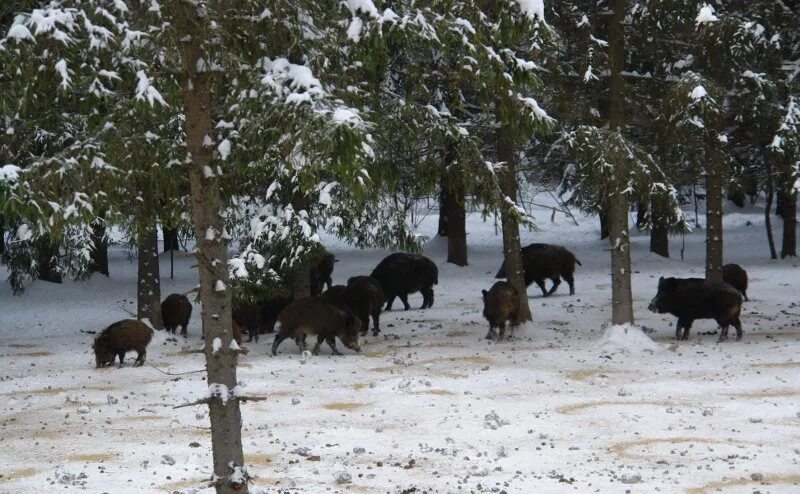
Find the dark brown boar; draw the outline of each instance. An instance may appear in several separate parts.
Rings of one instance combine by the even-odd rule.
[[[336,347],[336,336],[340,339],[345,346],[359,353],[361,352],[358,340],[360,328],[360,321],[349,308],[332,304],[317,298],[309,297],[294,301],[280,313],[275,327],[277,332],[272,348],[273,355],[277,355],[277,348],[283,340],[289,337],[293,337],[300,348],[301,352],[306,350],[305,338],[309,335],[317,335],[317,342],[312,351],[314,355],[318,354],[322,342],[326,341],[331,348],[334,355],[342,355]]]
[[[145,362],[147,346],[151,340],[153,332],[151,328],[138,320],[127,319],[112,324],[95,337],[92,347],[96,358],[96,366],[100,367],[113,365],[115,358],[119,356],[119,367],[123,367],[124,357],[126,352],[135,350],[138,354],[134,366],[141,366]]]
[[[489,323],[490,327],[486,339],[492,340],[496,338],[500,342],[504,337],[505,329],[507,321],[511,321],[512,326],[516,320],[517,314],[519,309],[520,301],[518,292],[511,284],[505,281],[499,281],[494,284],[489,291],[482,290],[484,305],[483,314]],[[496,335],[495,328],[499,328],[499,335]]]
[[[379,318],[386,298],[379,281],[370,276],[356,276],[348,279],[348,294],[349,306],[361,321],[361,334],[366,335],[369,328],[369,317],[371,316],[373,324],[373,336],[377,336],[380,332]],[[431,305],[434,296],[431,293]]]
[[[367,334],[371,316],[373,323],[373,335],[377,336],[380,332],[379,319],[385,298],[379,282],[370,276],[357,276],[349,279],[347,286],[335,285],[330,288],[319,297],[321,300],[349,308],[359,319],[361,323],[361,332],[362,336]]]
[[[262,308],[258,303],[234,299],[233,303],[232,318],[235,323],[241,328],[239,329],[245,331],[249,334],[247,342],[251,342],[254,338],[257,343],[258,341],[260,332],[264,324],[262,316]]]
[[[174,334],[178,326],[181,326],[181,336],[187,337],[187,329],[192,313],[192,305],[186,296],[177,293],[172,294],[165,298],[161,305],[162,314],[165,330]]]
[[[575,264],[582,265],[572,252],[560,245],[534,243],[522,248],[522,258],[524,269],[524,275],[526,287],[535,282],[541,290],[544,297],[552,295],[560,285],[562,277],[568,283],[571,295],[575,294],[574,278]],[[495,278],[506,278],[504,265],[502,265]],[[554,284],[548,292],[545,286],[545,279],[550,279]]]
[[[723,281],[729,284],[742,293],[745,301],[748,301],[747,291],[748,285],[748,277],[747,273],[740,265],[731,263],[723,266]]]
[[[407,296],[412,293],[419,292],[423,295],[423,303],[420,309],[432,308],[434,301],[434,293],[433,286],[438,284],[438,267],[432,260],[419,254],[399,253],[394,253],[383,259],[372,272],[371,277],[379,282],[387,301],[386,310],[391,310],[394,299],[399,297],[407,311],[410,307]]]
[[[742,302],[742,294],[728,283],[714,283],[701,278],[662,278],[659,281],[657,294],[652,300],[648,307],[652,312],[661,313],[670,313],[678,318],[676,328],[676,340],[687,340],[694,320],[699,319],[714,319],[722,329],[720,333],[719,342],[727,338],[729,326],[733,324],[737,333],[737,340],[742,339],[742,328],[740,317]]]
[[[326,284],[329,289],[332,285],[332,273],[334,269],[335,260],[335,256],[327,251],[325,251],[318,264],[310,269],[310,292],[312,296],[319,296],[322,292]]]

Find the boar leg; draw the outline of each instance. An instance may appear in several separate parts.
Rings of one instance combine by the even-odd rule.
[[[740,319],[737,317],[733,322],[733,324],[736,330],[736,335],[737,333],[736,339],[737,341],[741,340],[742,336],[742,327]]]
[[[336,346],[336,341],[335,336],[328,336],[326,340],[332,351],[332,355],[342,355],[341,353]]]
[[[431,308],[434,302],[434,293],[431,287],[422,290],[423,298],[423,304],[422,309]]]
[[[728,323],[724,323],[720,325],[720,335],[718,339],[718,342],[722,342],[727,339],[728,334],[729,324]]]
[[[408,295],[409,294],[405,293],[404,294],[400,294],[398,295],[404,306],[405,311],[410,309],[410,305],[408,301]]]
[[[188,323],[184,323],[181,328],[181,336],[187,337],[188,335],[187,327]]]
[[[688,340],[691,327],[693,323],[693,319],[689,319],[685,321],[684,326],[683,336],[682,339],[684,340]]]
[[[493,340],[495,339],[495,335],[494,326],[491,322],[490,325],[489,331],[486,336],[485,339],[489,340]]]
[[[392,310],[392,305],[396,296],[395,294],[387,294],[387,299],[388,301],[385,310],[388,311]]]
[[[550,290],[548,291],[547,296],[549,296],[553,294],[557,289],[561,282],[560,277],[549,278],[553,283],[553,284]]]
[[[279,332],[276,336],[273,343],[272,348],[272,353],[273,355],[277,355],[277,349],[281,342],[289,336],[289,333]]]
[[[562,275],[563,279],[567,282],[570,290],[570,295],[575,295],[574,278],[574,277],[572,273],[563,273]]]
[[[502,341],[504,338],[505,334],[506,324],[504,320],[499,326],[499,330],[498,341]]]
[[[295,339],[301,353],[307,351],[307,347],[305,339],[305,334],[298,334]]]
[[[125,352],[123,352],[118,354],[119,362],[119,366],[117,367],[122,368],[124,365],[124,360]],[[112,359],[112,363],[113,365],[113,361]]]
[[[368,308],[364,308],[359,314],[359,319],[361,322],[361,330],[360,332],[362,336],[366,336],[368,332],[369,326],[369,312]]]
[[[540,289],[541,289],[543,297],[547,297],[548,295],[545,285],[543,278],[542,280],[538,279],[533,281],[537,284]]]
[[[319,354],[319,351],[322,343],[325,339],[325,337],[321,334],[317,336],[317,341],[312,351],[312,354],[316,356],[317,355]]]
[[[377,336],[380,332],[379,323],[380,312],[380,308],[379,308],[372,313],[373,327],[373,336]]]
[[[137,349],[137,358],[134,364],[134,367],[142,366],[145,362],[146,356],[146,351],[144,350],[138,351]]]

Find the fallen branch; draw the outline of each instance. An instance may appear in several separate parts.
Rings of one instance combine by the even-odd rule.
[[[133,317],[136,318],[137,316],[136,314],[130,311],[126,308],[120,304],[118,302],[117,306],[123,311]]]
[[[204,369],[177,373],[172,373],[161,369],[149,362],[147,362],[148,364],[149,365],[158,371],[164,374],[174,376],[189,374],[195,373],[206,372],[206,370]]]
[[[231,399],[237,399],[240,403],[249,402],[254,402],[265,401],[269,397],[259,396],[251,396],[233,397],[232,395]],[[212,398],[204,398],[196,401],[179,405],[172,407],[175,409],[193,406],[200,405],[206,405],[210,402]]]

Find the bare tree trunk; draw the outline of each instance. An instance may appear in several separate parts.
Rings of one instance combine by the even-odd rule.
[[[446,207],[448,222],[448,253],[447,262],[463,267],[468,265],[468,258],[466,226],[465,196],[463,182],[455,184],[449,190],[446,200]],[[461,180],[458,178],[453,178],[453,180]]]
[[[797,216],[796,212],[797,206],[797,196],[790,191],[784,191],[782,204],[783,208],[782,216],[783,222],[783,232],[782,239],[781,258],[792,257],[797,257],[796,246],[796,242]]]
[[[609,198],[609,218],[611,261],[612,295],[612,324],[618,325],[634,322],[632,295],[630,243],[628,220],[629,200],[623,195],[618,193]]]
[[[137,319],[148,319],[153,327],[159,330],[163,329],[163,321],[161,312],[160,271],[158,252],[157,231],[155,221],[140,220],[137,230],[138,270],[137,285]]]
[[[765,223],[770,254],[771,259],[778,259],[772,228],[771,217],[771,209],[774,197],[774,178],[772,174],[772,162],[766,152],[764,160],[766,165],[767,176],[766,189]]]
[[[447,183],[446,174],[443,170],[441,177],[439,199],[439,215],[438,230],[437,234],[442,237],[447,237],[449,233],[448,210],[447,211],[448,197],[449,197]]]
[[[706,146],[707,152],[706,185],[706,277],[707,281],[722,282],[723,250],[723,198],[722,157],[717,147],[719,143],[713,139],[709,139]]]
[[[608,215],[608,208],[604,209],[606,210],[601,211],[598,215],[600,223],[600,230],[601,240],[608,238],[610,234],[609,232]]]
[[[232,340],[231,294],[228,283],[227,247],[222,238],[224,226],[220,215],[221,197],[218,175],[204,177],[203,168],[214,169],[212,149],[204,144],[204,139],[213,137],[211,72],[197,72],[198,60],[206,58],[204,33],[209,31],[206,18],[198,14],[196,6],[186,0],[175,0],[176,23],[182,46],[183,72],[183,97],[188,155],[190,159],[189,174],[193,221],[199,268],[207,378],[211,397],[208,402],[210,418],[215,490],[217,494],[246,494],[248,490],[248,476],[245,469],[241,434],[241,420],[240,400],[234,390],[237,385],[237,367],[238,353],[229,347]],[[220,340],[219,351],[214,351],[212,341]]]
[[[58,269],[58,246],[52,242],[50,235],[44,235],[34,241],[35,257],[37,264],[37,279],[44,281],[55,283],[62,283],[63,279],[61,274]]]
[[[178,233],[178,228],[167,228],[162,226],[163,238],[163,253],[172,250],[179,250]]]
[[[90,252],[92,268],[92,271],[109,277],[108,248],[108,239],[106,235],[106,226],[105,221],[101,218],[97,218],[91,223],[92,233],[91,237],[93,245]]]
[[[5,235],[6,237],[5,221],[5,217],[2,215],[0,215],[0,256],[6,253],[6,243]]]
[[[668,228],[666,220],[666,212],[661,200],[653,198],[651,206],[652,228],[650,234],[650,251],[664,257],[669,257],[669,241]]]
[[[520,324],[532,320],[532,316],[527,295],[527,288],[525,283],[518,221],[517,216],[518,212],[514,210],[517,198],[516,163],[512,143],[505,137],[502,128],[497,138],[497,155],[499,160],[506,163],[506,169],[499,176],[500,188],[506,199],[502,205],[501,216],[503,239],[505,273],[508,281],[515,287],[519,294],[520,306],[515,323]],[[508,199],[513,204],[507,204]]]
[[[309,268],[302,268],[295,271],[292,276],[292,290],[294,300],[311,296],[311,273]]]
[[[776,216],[780,217],[783,215],[784,207],[783,203],[784,197],[780,190],[779,190],[777,194],[776,195],[776,207],[775,212]]]
[[[637,203],[636,208],[637,212],[636,221],[636,226],[637,230],[641,232],[645,229],[646,219],[647,214],[649,205],[647,201],[642,201]]]
[[[616,191],[608,200],[608,221],[611,258],[612,300],[612,325],[634,324],[632,292],[630,249],[630,240],[628,218],[630,205],[627,197],[621,192],[627,188],[627,173],[622,168],[616,171]],[[613,12],[609,27],[609,38],[611,74],[609,80],[609,128],[623,133],[625,118],[624,81],[622,75],[625,58],[625,36],[623,23],[627,7],[627,0],[613,0]]]

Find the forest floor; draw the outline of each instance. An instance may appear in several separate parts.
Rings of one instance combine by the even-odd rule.
[[[741,210],[727,204],[725,260],[741,264],[750,274],[749,302],[744,303],[744,340],[718,343],[714,321],[697,321],[688,342],[673,341],[675,318],[646,311],[660,276],[703,276],[703,231],[685,237],[685,260],[680,260],[681,236],[671,239],[672,259],[649,255],[647,234],[634,234],[634,297],[637,322],[653,340],[628,338],[630,345],[603,344],[604,324],[611,315],[608,243],[598,239],[596,218],[579,217],[580,227],[560,214],[551,222],[549,209],[536,212],[540,231],[523,233],[523,242],[559,243],[573,250],[583,264],[576,271],[577,294],[570,297],[565,283],[548,299],[533,285],[528,293],[535,320],[499,345],[486,341],[480,289],[490,287],[501,261],[501,238],[475,213],[468,220],[470,265],[463,269],[445,263],[446,243],[436,238],[424,248],[441,269],[434,308],[420,312],[421,296],[410,297],[414,310],[383,313],[381,336],[363,341],[364,355],[330,356],[326,347],[318,357],[302,358],[294,344],[285,341],[276,358],[269,355],[272,337],[264,334],[241,360],[239,376],[248,394],[268,396],[266,401],[243,405],[244,449],[256,492],[349,493],[556,493],[561,492],[800,493],[800,297],[796,288],[800,273],[797,260],[769,261],[761,208]],[[6,283],[0,289],[0,493],[40,492],[49,486],[57,492],[128,493],[206,493],[211,463],[208,411],[202,407],[172,409],[198,398],[207,389],[203,372],[168,376],[153,367],[174,373],[203,369],[203,356],[189,351],[201,347],[199,307],[195,307],[188,340],[157,334],[148,352],[148,366],[119,368],[94,369],[90,335],[135,310],[136,267],[123,251],[112,251],[111,278],[96,276],[86,283],[33,283],[22,297],[13,297]],[[333,282],[344,283],[350,276],[369,273],[386,251],[357,251],[333,240],[327,244],[338,258]],[[177,258],[176,280],[169,280],[169,257],[162,257],[162,295],[187,291],[197,283],[190,259]],[[419,226],[422,234],[433,235],[437,218],[431,215]]]

